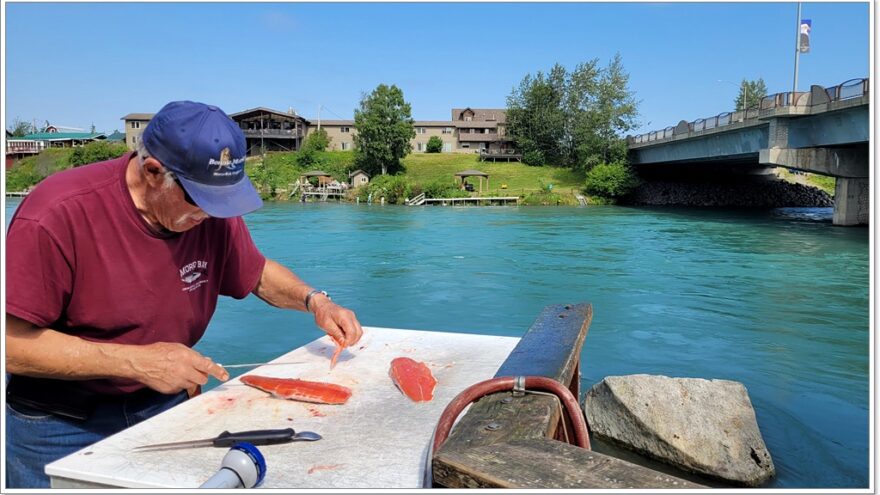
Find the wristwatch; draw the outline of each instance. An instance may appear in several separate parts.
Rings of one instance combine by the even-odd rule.
[[[328,298],[328,300],[333,300],[326,291],[314,289],[309,291],[305,298],[305,307],[308,312],[311,312],[310,307],[310,302],[313,296],[317,294],[322,294]]]

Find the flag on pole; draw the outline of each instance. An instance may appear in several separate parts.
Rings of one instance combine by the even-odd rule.
[[[799,44],[798,49],[800,53],[809,53],[810,49],[811,19],[802,19],[800,22],[800,31]]]

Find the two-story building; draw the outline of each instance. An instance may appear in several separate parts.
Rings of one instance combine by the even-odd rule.
[[[246,138],[248,155],[260,154],[261,150],[270,151],[295,151],[299,149],[307,133],[310,122],[291,110],[283,112],[263,107],[258,107],[229,115],[230,118],[239,124]]]
[[[452,109],[452,122],[455,128],[459,148],[458,151],[463,152],[474,151],[472,152],[498,153],[513,152],[514,143],[506,137],[506,112],[501,109],[476,109],[468,107],[461,109]]]
[[[154,115],[153,113],[131,113],[121,118],[124,122],[125,134],[125,142],[129,149],[132,150],[136,149],[137,144],[141,138],[143,132],[147,125]]]
[[[320,128],[327,132],[330,141],[328,149],[334,151],[354,150],[355,120],[308,120],[292,112],[282,112],[262,107],[258,107],[229,115],[241,126],[247,140],[249,155],[259,154],[261,149],[269,151],[294,151],[299,149],[308,134]],[[452,119],[448,121],[414,121],[415,136],[411,141],[413,153],[426,152],[428,142],[432,136],[440,137],[442,144],[441,151],[447,153],[513,154],[515,144],[506,137],[505,109],[482,109],[464,108],[452,110]],[[130,149],[134,148],[140,136],[153,114],[132,113],[122,118],[126,121],[126,141]]]

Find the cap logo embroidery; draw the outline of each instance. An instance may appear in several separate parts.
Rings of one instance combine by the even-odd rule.
[[[243,163],[245,159],[244,157],[236,158],[232,158],[230,147],[225,147],[220,153],[219,159],[210,158],[208,165],[217,167],[213,175],[218,176],[222,176],[237,175],[243,171],[237,170],[238,166]]]

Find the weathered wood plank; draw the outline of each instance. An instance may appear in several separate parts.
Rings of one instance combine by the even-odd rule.
[[[546,376],[569,386],[577,398],[579,384],[578,365],[582,347],[592,318],[592,307],[588,304],[547,306],[496,373],[496,377],[505,376]],[[490,395],[476,402],[458,422],[446,442],[438,452],[438,458],[443,459],[441,453],[464,451],[475,447],[526,439],[538,439],[557,436],[561,415],[559,402],[553,397],[527,394],[521,397],[512,397],[512,393],[505,392]],[[571,424],[567,422],[565,431],[572,432]],[[435,469],[444,467],[434,461]]]
[[[542,438],[499,443],[467,449],[441,451],[435,459],[433,472],[435,481],[445,486],[476,488],[535,488],[558,489],[562,488],[661,489],[675,489],[706,488],[701,485],[602,454],[585,450],[577,447],[553,440]]]

